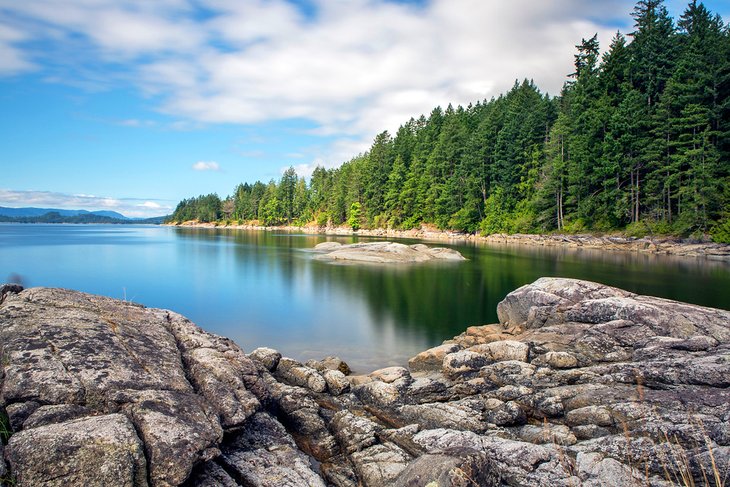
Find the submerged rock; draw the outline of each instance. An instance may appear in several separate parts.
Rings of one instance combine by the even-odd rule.
[[[247,355],[230,340],[207,333],[178,314],[66,290],[52,289],[8,289],[0,306],[0,412],[7,412],[12,434],[0,451],[0,479],[12,474],[16,485],[297,486],[375,487],[400,486],[666,485],[667,474],[702,484],[708,471],[727,472],[730,455],[730,312],[634,294],[595,283],[566,279],[540,279],[509,294],[498,308],[500,324],[469,327],[463,334],[410,360],[409,367],[390,367],[354,377],[341,359],[333,357],[301,363],[264,347]]]
[[[410,263],[425,262],[435,260],[460,261],[466,260],[458,251],[446,248],[430,248],[423,244],[407,245],[391,242],[373,242],[344,245],[336,242],[324,242],[315,246],[314,250],[322,253],[315,257],[320,260],[364,262],[377,263]]]

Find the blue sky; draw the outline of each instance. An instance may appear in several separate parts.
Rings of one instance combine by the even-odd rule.
[[[517,78],[531,77],[544,90],[556,94],[570,70],[575,43],[597,31],[604,47],[616,30],[631,31],[632,0],[556,0],[551,2],[484,0],[385,1],[381,0],[303,1],[257,0],[0,0],[0,206],[33,206],[116,210],[133,217],[167,214],[181,198],[206,193],[230,194],[238,182],[277,179],[290,164],[306,177],[317,164],[332,168],[367,148],[374,136],[438,105],[463,104],[494,96],[508,89]],[[713,11],[730,19],[730,1],[704,2]],[[679,17],[687,2],[667,2],[672,16]]]

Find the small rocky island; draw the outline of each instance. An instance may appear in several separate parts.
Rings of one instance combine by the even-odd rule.
[[[314,251],[321,253],[315,257],[320,260],[333,261],[344,261],[368,263],[416,263],[437,260],[460,261],[466,260],[457,250],[440,247],[429,247],[423,244],[406,245],[400,243],[383,241],[385,242],[369,242],[344,245],[338,242],[324,242],[315,246]]]
[[[592,282],[544,278],[511,292],[498,306],[499,324],[470,327],[462,334],[411,359],[407,367],[393,367],[355,376],[338,357],[300,363],[264,347],[247,354],[230,340],[206,332],[174,312],[63,289],[0,287],[0,411],[1,417],[0,484],[23,486],[338,486],[519,486],[692,485],[722,485],[730,463],[730,312],[634,294]]]

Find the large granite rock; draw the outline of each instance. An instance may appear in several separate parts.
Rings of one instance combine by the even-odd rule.
[[[176,313],[67,290],[36,288],[22,291],[16,288],[6,293],[0,308],[0,345],[3,365],[0,377],[0,412],[7,412],[13,433],[3,452],[18,485],[181,485],[195,468],[218,457],[226,444],[224,429],[240,427],[269,400],[268,389],[257,365],[228,339],[209,334]]]
[[[315,257],[320,260],[337,261],[367,262],[372,263],[415,263],[436,260],[459,261],[467,260],[457,251],[452,249],[436,247],[432,248],[423,244],[407,245],[391,242],[373,242],[344,245],[336,242],[322,242],[313,249],[320,253]]]
[[[18,485],[292,486],[380,487],[391,486],[530,486],[669,485],[678,478],[699,485],[729,470],[730,455],[730,313],[626,292],[596,283],[566,279],[540,279],[509,294],[498,308],[500,324],[469,327],[463,334],[411,359],[408,367],[389,367],[361,376],[350,376],[346,363],[334,357],[302,364],[271,349],[257,349],[248,356],[230,340],[207,333],[178,314],[65,290],[4,288],[0,312],[0,420],[6,411],[13,435],[0,450],[0,479],[12,476]]]

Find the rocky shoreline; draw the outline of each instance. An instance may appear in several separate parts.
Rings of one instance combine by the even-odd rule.
[[[537,246],[542,247],[561,247],[581,249],[594,249],[603,250],[703,258],[730,263],[730,244],[724,244],[683,240],[672,237],[646,237],[642,238],[618,236],[598,236],[586,234],[549,234],[545,235],[535,234],[496,234],[485,236],[446,231],[440,231],[426,227],[409,230],[377,229],[361,229],[354,231],[349,227],[283,226],[264,226],[244,224],[221,225],[212,223],[186,222],[175,226],[202,228],[220,228],[265,231],[285,231],[336,236],[357,236],[412,239],[432,241],[469,242],[491,244]]]
[[[509,294],[498,306],[499,324],[469,327],[464,333],[412,358],[407,367],[393,367],[353,376],[345,362],[335,357],[301,363],[264,347],[247,354],[229,339],[208,333],[177,313],[69,290],[0,286],[0,418],[2,422],[0,485],[243,486],[522,486],[689,485],[722,485],[730,467],[730,312],[634,294],[592,282],[544,277]]]

